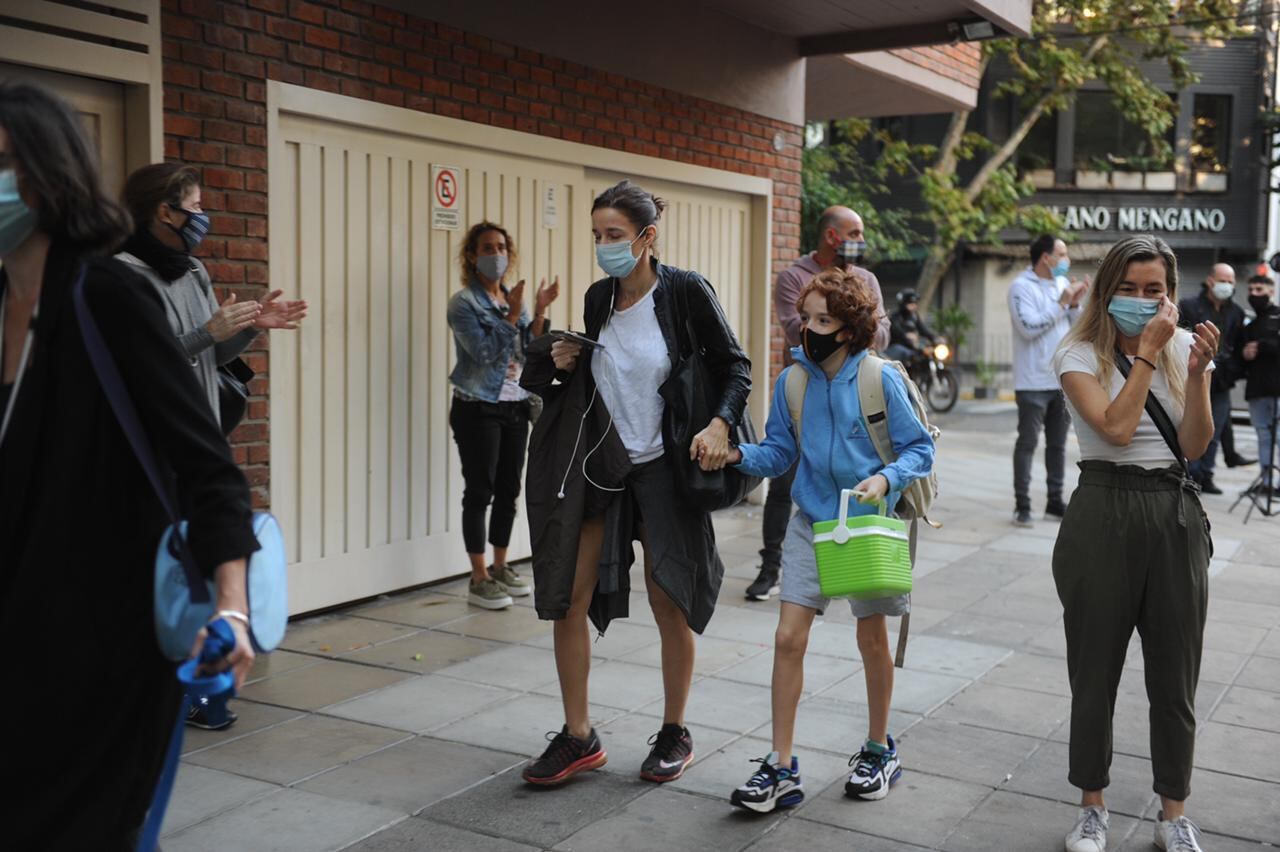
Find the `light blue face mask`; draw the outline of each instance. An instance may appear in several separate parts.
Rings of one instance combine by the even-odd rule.
[[[1061,277],[1066,276],[1070,268],[1070,263],[1069,259],[1064,257],[1056,263],[1050,273],[1055,277]]]
[[[1158,300],[1121,296],[1114,296],[1108,306],[1108,312],[1114,320],[1121,333],[1128,337],[1135,337],[1141,334],[1149,322],[1157,314],[1162,300]]]
[[[639,259],[631,253],[631,246],[642,237],[647,229],[647,226],[635,239],[629,242],[620,241],[611,243],[601,243],[596,245],[596,257],[598,265],[607,274],[618,279],[625,278],[634,269]]]
[[[6,256],[23,243],[35,229],[37,222],[36,214],[23,201],[19,193],[15,171],[11,169],[0,172],[0,257]]]

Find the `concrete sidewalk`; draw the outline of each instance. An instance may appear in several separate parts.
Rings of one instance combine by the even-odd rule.
[[[1058,850],[1075,817],[1078,794],[1066,781],[1069,702],[1061,613],[1049,568],[1056,524],[1021,530],[1010,525],[1013,415],[1008,403],[971,403],[944,419],[939,455],[941,530],[922,532],[907,666],[898,672],[890,730],[898,738],[906,772],[889,797],[878,803],[843,798],[846,763],[865,735],[864,689],[851,618],[837,605],[812,630],[796,739],[808,800],[787,815],[752,816],[729,807],[727,797],[769,749],[771,645],[778,603],[747,603],[742,595],[758,564],[759,511],[743,508],[717,518],[718,541],[728,571],[716,615],[700,642],[688,717],[698,758],[683,779],[660,788],[638,780],[638,769],[663,713],[658,636],[643,595],[633,595],[632,615],[596,643],[591,686],[593,716],[610,758],[606,768],[555,790],[530,789],[519,780],[519,768],[562,723],[549,623],[537,620],[528,597],[506,612],[482,612],[467,605],[461,580],[294,624],[282,649],[260,663],[235,706],[241,720],[226,734],[191,732],[163,843],[165,850],[412,850],[496,852],[543,849],[621,852],[648,850]],[[1239,852],[1280,846],[1280,521],[1226,510],[1254,471],[1219,471],[1226,496],[1206,498],[1217,544],[1197,713],[1200,726],[1189,814],[1203,828],[1206,851]],[[1150,850],[1154,812],[1141,650],[1135,636],[1116,709],[1110,849]],[[1043,467],[1032,490],[1037,512],[1043,509]],[[1237,429],[1242,452],[1252,453],[1249,430]]]

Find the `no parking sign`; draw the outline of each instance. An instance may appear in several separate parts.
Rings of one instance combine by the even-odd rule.
[[[440,165],[432,165],[432,177],[431,228],[441,230],[458,230],[461,225],[461,186],[460,171],[455,167]]]

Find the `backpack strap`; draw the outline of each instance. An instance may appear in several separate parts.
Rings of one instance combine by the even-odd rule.
[[[887,465],[897,460],[889,432],[883,383],[883,372],[886,361],[868,352],[857,373],[858,394],[864,424],[876,450],[883,463]]]
[[[803,405],[809,377],[807,372],[800,364],[792,364],[786,371],[784,379],[784,395],[792,422],[797,448],[800,442]]]

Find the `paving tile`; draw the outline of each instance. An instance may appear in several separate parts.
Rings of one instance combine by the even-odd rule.
[[[1039,572],[1032,572],[1008,584],[1003,591],[1013,595],[1026,596],[1038,598],[1055,603],[1058,607],[1058,614],[1061,615],[1061,605],[1054,580],[1050,570]]]
[[[416,631],[414,627],[343,615],[326,615],[291,625],[280,647],[286,650],[336,657],[364,647],[404,636]]]
[[[1273,782],[1280,785],[1280,738],[1280,734],[1256,729],[1245,729],[1232,725],[1211,721],[1197,730],[1194,766]]]
[[[1269,632],[1264,628],[1215,620],[1206,622],[1203,640],[1205,648],[1248,655],[1253,653]]]
[[[1280,659],[1259,656],[1255,656],[1247,661],[1235,682],[1236,685],[1248,687],[1256,689],[1274,691],[1280,690]]]
[[[994,849],[1013,848],[1009,845],[1016,836],[1016,849],[1060,849],[1065,836],[1075,823],[1079,810],[1076,806],[998,790],[957,825],[941,847],[948,852],[987,852]],[[1113,813],[1109,826],[1108,837],[1122,837],[1135,826],[1136,820]]]
[[[730,607],[722,610],[718,608],[703,635],[761,645],[772,646],[776,631],[778,618],[776,613],[759,610]]]
[[[804,818],[802,812],[794,818],[785,820],[767,835],[748,848],[753,852],[773,852],[777,850],[803,850],[807,852],[884,852],[919,852],[925,848],[810,821]]]
[[[1051,557],[1053,552],[1054,539],[1043,536],[1031,535],[1020,531],[1008,534],[986,544],[986,549],[998,551],[1004,551],[1043,557]]]
[[[869,723],[868,708],[863,704],[841,701],[824,695],[801,701],[798,708],[794,737],[795,747],[799,749],[821,749],[836,753],[850,754],[862,745],[867,735]],[[891,710],[888,725],[890,734],[896,738],[919,720],[919,715],[906,712],[895,705]],[[752,736],[772,740],[772,724],[769,720],[751,732]]]
[[[162,835],[170,835],[215,815],[280,789],[277,785],[195,765],[183,764],[178,772],[162,828]]]
[[[1280,606],[1275,606],[1252,602],[1251,590],[1246,587],[1233,587],[1225,583],[1215,583],[1211,585],[1208,608],[1208,619],[1218,620],[1270,629],[1280,626]]]
[[[410,679],[370,695],[326,708],[326,714],[416,733],[423,733],[474,713],[488,706],[512,697],[517,693],[488,686],[460,681],[436,675],[425,675]]]
[[[803,663],[804,674],[803,687],[804,694],[808,695],[820,692],[862,672],[861,663],[813,653],[805,655]],[[716,673],[717,678],[764,686],[771,686],[774,655],[771,649]]]
[[[933,718],[925,718],[901,734],[897,746],[906,769],[997,787],[1039,746],[1039,741],[1030,737],[984,729]]]
[[[402,819],[402,815],[394,811],[351,802],[336,800],[293,789],[284,789],[196,825],[165,840],[165,852],[205,852],[216,849],[245,849],[246,838],[252,838],[254,852],[324,852],[341,849]]]
[[[257,655],[246,679],[246,683],[251,683],[287,672],[319,663],[321,659],[315,656],[278,649],[270,653]]]
[[[653,789],[652,785],[639,779],[602,772],[594,772],[575,776],[560,788],[541,788],[523,783],[515,773],[505,774],[431,806],[422,813],[421,817],[479,833],[501,836],[541,848],[550,847],[605,815]]]
[[[980,677],[1012,653],[1006,647],[981,644],[947,637],[924,635],[911,635],[906,652],[905,663],[908,668],[972,679]]]
[[[1062,624],[1058,623],[1047,628],[1039,633],[1030,641],[1024,645],[1023,650],[1028,652],[1055,657],[1061,660],[1065,660],[1066,654],[1066,645],[1064,628]]]
[[[558,680],[553,651],[524,645],[503,647],[471,658],[440,670],[438,674],[462,680],[490,685],[517,691],[526,691]]]
[[[655,627],[629,623],[625,621],[617,621],[611,624],[603,636],[592,633],[591,653],[593,657],[612,659],[619,659],[633,652],[659,642],[661,637]],[[554,650],[554,636],[549,633],[526,641],[527,645]]]
[[[955,614],[929,629],[928,635],[955,638],[999,647],[1012,648],[1023,647],[1035,639],[1042,630],[1044,622],[1018,621],[978,614],[971,608]]]
[[[769,650],[769,646],[703,636],[695,639],[695,660],[694,671],[695,675],[710,675]],[[652,644],[622,656],[621,659],[627,662],[661,668],[661,644]]]
[[[394,810],[410,815],[473,784],[479,783],[524,762],[523,756],[417,736],[320,775],[302,784],[298,788],[334,798],[360,802]]]
[[[1280,627],[1270,631],[1255,651],[1256,654],[1270,658],[1280,658]]]
[[[183,748],[183,755],[206,748],[228,742],[269,727],[294,719],[301,718],[303,714],[299,711],[240,699],[233,699],[228,706],[239,716],[233,727],[219,731],[208,731],[187,727],[184,733]]]
[[[407,819],[381,831],[356,845],[348,847],[344,852],[422,852],[426,850],[433,852],[538,852],[539,847],[522,844],[501,838],[490,837],[443,824],[422,819]]]
[[[1199,842],[1202,848],[1211,852],[1271,852],[1276,845],[1263,845],[1256,841],[1251,841],[1204,832],[1199,835]],[[1150,852],[1157,847],[1153,846],[1154,818],[1149,818],[1136,826],[1134,830],[1122,845],[1108,847],[1119,852]]]
[[[1038,737],[1045,737],[1061,725],[1069,716],[1070,702],[1067,698],[992,684],[977,683],[951,699],[935,713],[936,717],[977,726]]]
[[[597,726],[597,732],[608,755],[608,763],[603,767],[604,771],[630,776],[637,776],[641,766],[651,749],[649,741],[663,725],[661,717],[631,713],[603,723]],[[710,757],[727,744],[741,736],[736,733],[702,725],[691,725],[689,729],[694,742],[695,765]]]
[[[522,642],[552,633],[552,622],[539,619],[534,610],[523,607],[513,607],[505,610],[480,612],[442,624],[438,629],[449,632],[480,638],[515,643]]]
[[[664,786],[709,796],[723,803],[727,812],[733,810],[727,801],[732,790],[744,783],[759,768],[759,764],[751,762],[769,755],[772,749],[770,740],[756,737],[744,737],[732,741],[713,753],[707,754],[690,766],[683,777]],[[799,747],[794,750],[799,761],[802,781],[807,796],[814,797],[831,782],[847,773],[848,756]],[[803,811],[803,804],[797,811]]]
[[[941,844],[957,823],[977,807],[992,791],[989,787],[917,772],[905,772],[885,799],[873,802],[859,801],[844,796],[844,779],[840,778],[817,797],[812,797],[804,806],[804,818],[917,845],[934,848]]]
[[[564,716],[563,705],[559,697],[523,694],[501,704],[490,706],[454,723],[435,729],[432,733],[436,738],[486,747],[517,754],[525,758],[541,754],[547,746],[547,734],[562,729]],[[593,724],[598,725],[621,714],[621,710],[590,704],[589,711]]]
[[[631,852],[668,852],[674,848],[689,852],[719,852],[726,849],[739,849],[761,837],[780,819],[780,815],[768,816],[744,813],[720,802],[670,789],[658,787],[581,830],[557,845],[555,849],[576,852],[616,852],[621,849]]]
[[[937,707],[971,683],[970,679],[907,668],[894,670],[894,680],[891,704],[894,710],[912,714],[925,714]],[[865,705],[867,701],[864,676],[855,676],[846,679],[829,689],[821,693],[821,697]]]
[[[346,659],[364,664],[381,666],[421,674],[432,672],[506,646],[500,643],[431,630],[424,630],[407,637],[359,650],[348,655]]]
[[[857,646],[856,631],[851,619],[834,619],[836,615],[847,615],[848,609],[839,610],[840,601],[835,601],[829,611],[829,617],[815,619],[810,631],[807,648],[807,654],[819,654],[854,661],[861,662],[861,656]]]
[[[480,611],[452,595],[427,594],[423,595],[398,596],[352,609],[350,613],[364,618],[424,628],[434,627]]]
[[[1067,743],[1047,742],[1041,745],[1032,756],[1019,766],[1011,770],[1012,778],[1003,785],[1008,790],[1054,800],[1070,805],[1078,805],[1081,791],[1067,781],[1069,763]],[[1153,776],[1149,759],[1114,753],[1110,771],[1111,784],[1106,791],[1107,807],[1114,813],[1140,817],[1155,796],[1152,790]]]
[[[287,785],[370,754],[406,738],[404,733],[349,721],[318,716],[309,716],[188,756],[185,760],[189,763],[244,775],[279,784]]]
[[[1230,688],[1211,716],[1211,720],[1225,723],[1280,733],[1280,693],[1238,686]]]
[[[757,727],[771,717],[771,694],[769,688],[711,678],[707,678],[693,683],[685,715],[687,724],[703,724],[744,733]],[[659,716],[663,715],[663,699],[659,698],[650,704],[640,708],[641,712]]]
[[[980,615],[1024,623],[1043,624],[1052,622],[1062,616],[1063,609],[1055,594],[1053,599],[1033,595],[1021,594],[1005,589],[999,592],[988,595],[966,608],[963,613]]]
[[[982,682],[1031,690],[1069,697],[1071,693],[1065,661],[1057,658],[1022,652],[1017,652],[1007,658],[981,677]]]
[[[290,671],[244,687],[240,693],[244,698],[265,703],[305,710],[313,710],[377,690],[404,680],[411,675],[386,669],[333,660],[323,660],[315,665]]]
[[[593,661],[589,679],[589,698],[594,703],[623,710],[633,710],[653,702],[656,696],[663,696],[663,685],[661,669],[615,660],[611,661]],[[559,699],[560,693],[559,681],[555,680],[536,689],[537,693]]]
[[[1192,792],[1187,804],[1187,815],[1206,832],[1222,834],[1242,839],[1277,844],[1280,840],[1280,785],[1264,781],[1205,770],[1196,770],[1192,777]],[[1154,802],[1146,813],[1147,819],[1154,819],[1160,803]]]

